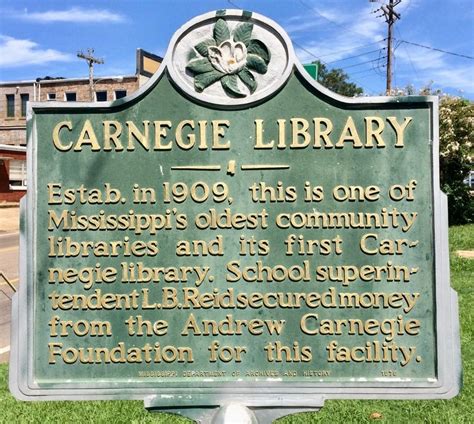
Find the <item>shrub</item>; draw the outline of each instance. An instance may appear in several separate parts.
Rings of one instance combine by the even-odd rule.
[[[439,116],[440,126],[440,181],[441,189],[448,195],[449,224],[456,225],[472,222],[474,218],[474,199],[467,187],[463,182],[470,170],[472,160],[471,156],[474,133],[474,104],[465,99],[445,95],[440,98]]]

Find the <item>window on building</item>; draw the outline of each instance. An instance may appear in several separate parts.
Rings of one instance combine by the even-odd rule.
[[[53,101],[56,100],[56,93],[49,93],[48,92],[47,97],[49,101]]]
[[[26,116],[27,112],[27,103],[29,100],[29,94],[25,93],[26,94],[21,94],[21,116],[24,117]]]
[[[10,189],[15,190],[26,190],[26,160],[9,160],[9,181]]]
[[[115,93],[115,99],[119,99],[125,97],[126,97],[127,93],[127,91],[125,90],[116,90]]]
[[[15,117],[15,98],[14,94],[8,94],[6,95],[7,111],[7,117],[11,118]]]
[[[99,102],[107,101],[107,91],[98,91],[94,94],[96,94],[96,101]]]
[[[76,101],[77,97],[75,92],[69,92],[65,93],[65,100],[69,102],[72,101]]]

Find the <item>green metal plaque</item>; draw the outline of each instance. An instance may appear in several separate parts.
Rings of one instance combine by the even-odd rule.
[[[449,286],[446,201],[438,186],[437,100],[433,97],[344,98],[331,93],[314,81],[296,60],[289,39],[278,25],[259,15],[240,11],[222,11],[195,18],[175,34],[160,70],[143,89],[129,97],[108,104],[34,103],[29,118],[29,189],[22,211],[22,285],[15,305],[10,388],[18,398],[27,400],[145,398],[155,407],[214,407],[236,399],[242,404],[263,407],[307,408],[325,398],[448,398],[459,391],[460,362],[456,296]]]

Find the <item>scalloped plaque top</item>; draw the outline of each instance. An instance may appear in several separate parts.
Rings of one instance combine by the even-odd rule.
[[[168,53],[171,57],[169,66],[170,76],[184,92],[202,102],[229,107],[254,103],[267,97],[278,90],[286,81],[290,75],[293,63],[293,53],[290,41],[284,32],[277,24],[262,16],[237,10],[228,10],[221,12],[203,15],[193,20],[179,31],[172,40]]]

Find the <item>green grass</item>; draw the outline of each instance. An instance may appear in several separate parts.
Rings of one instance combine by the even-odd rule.
[[[456,250],[474,250],[474,225],[450,228],[451,285],[459,294],[464,385],[460,395],[449,401],[327,401],[321,412],[300,414],[278,420],[278,424],[342,423],[371,423],[375,421],[381,423],[473,423],[474,391],[473,381],[474,377],[474,292],[473,288],[474,276],[474,259],[461,259],[454,254]],[[0,365],[0,423],[7,423],[115,423],[185,423],[190,421],[172,415],[147,413],[143,408],[143,402],[139,401],[52,402],[20,402],[15,400],[8,391],[7,383],[8,365]],[[378,419],[370,418],[374,412],[382,416]]]

